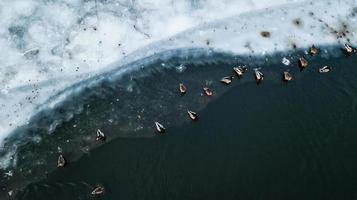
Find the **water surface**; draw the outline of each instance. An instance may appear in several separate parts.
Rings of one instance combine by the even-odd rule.
[[[271,62],[261,67],[267,79],[258,85],[254,82],[251,67],[241,80],[235,79],[231,86],[225,86],[216,81],[221,77],[231,73],[232,62],[238,61],[226,58],[226,62],[203,63],[204,67],[188,66],[184,72],[179,73],[176,68],[165,68],[148,76],[135,80],[134,93],[140,89],[140,96],[135,96],[135,106],[131,109],[123,108],[132,105],[127,102],[123,105],[117,88],[113,87],[111,92],[107,92],[106,86],[101,87],[100,96],[87,101],[91,108],[89,112],[82,112],[55,130],[52,136],[78,134],[78,127],[87,134],[93,132],[100,124],[109,136],[119,134],[118,137],[91,151],[78,160],[70,163],[67,167],[50,172],[43,180],[31,184],[16,195],[18,199],[86,199],[93,198],[88,194],[98,183],[106,188],[105,194],[99,199],[313,199],[357,199],[357,168],[356,125],[357,114],[356,55],[348,58],[342,55],[338,57],[308,57],[311,66],[300,73],[294,62],[288,67],[278,62]],[[155,135],[152,124],[155,119],[162,121],[167,127],[167,135]],[[216,97],[209,99],[200,96],[202,85],[210,85],[217,93]],[[142,113],[143,121],[129,120],[132,113],[117,112],[121,109],[126,110],[148,110]],[[177,94],[177,84],[180,80],[188,85],[188,95],[181,97]],[[198,110],[199,118],[198,122],[190,122],[185,112],[188,108]],[[281,81],[281,72],[287,69],[292,73],[295,79],[287,84]],[[133,126],[142,123],[144,128],[133,131],[123,131],[122,124],[129,123]],[[324,65],[334,66],[332,72],[325,74],[318,73],[318,67]],[[107,120],[113,116],[124,116],[125,120],[108,125]],[[53,153],[46,161],[47,165],[55,165],[57,153]],[[69,158],[76,153],[63,151]],[[42,151],[47,148],[52,149],[53,145],[43,145]],[[137,134],[131,138],[129,134]]]

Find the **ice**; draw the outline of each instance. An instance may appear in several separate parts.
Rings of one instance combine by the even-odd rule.
[[[324,45],[344,44],[349,38],[351,45],[357,45],[356,33],[357,27],[355,10],[357,2],[353,0],[330,1],[326,0],[307,1],[301,0],[279,0],[275,1],[265,0],[224,0],[220,1],[212,0],[200,1],[179,0],[175,1],[149,0],[130,1],[126,0],[92,1],[78,0],[60,0],[54,1],[36,0],[1,0],[0,5],[0,45],[1,49],[0,60],[0,143],[15,130],[29,121],[32,116],[44,109],[52,109],[72,93],[80,91],[79,83],[139,59],[175,49],[201,48],[241,55],[265,55],[280,51],[292,50],[293,45],[299,48],[308,48],[311,44]],[[345,38],[337,38],[333,30],[343,31],[343,24],[347,24],[349,32]],[[6,167],[11,154],[0,158],[0,167]],[[269,31],[270,37],[261,37],[261,31]],[[297,19],[302,23],[298,25],[292,22]],[[71,88],[77,83],[76,88]]]

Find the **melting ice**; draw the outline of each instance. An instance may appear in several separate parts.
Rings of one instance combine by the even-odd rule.
[[[60,92],[84,81],[139,59],[170,50],[190,48],[203,48],[235,54],[262,55],[297,48],[305,48],[311,45],[331,45],[349,43],[356,46],[357,16],[357,0],[319,0],[315,1],[293,0],[244,0],[240,1],[228,0],[219,1],[207,0],[150,1],[146,0],[94,0],[90,1],[80,0],[60,0],[54,1],[36,0],[1,0],[0,5],[0,45],[1,49],[0,60],[0,143],[18,127],[27,123],[31,117],[43,109],[50,109],[67,96],[55,96]]]

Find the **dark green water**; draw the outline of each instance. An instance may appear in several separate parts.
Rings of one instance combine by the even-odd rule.
[[[159,94],[165,94],[169,102],[161,102],[167,113],[158,118],[167,123],[167,135],[153,135],[153,128],[144,128],[134,133],[143,137],[130,137],[126,134],[112,140],[86,154],[78,160],[70,163],[67,167],[50,172],[43,180],[31,184],[17,194],[16,199],[135,199],[309,199],[357,199],[357,64],[357,56],[348,57],[341,56],[336,58],[308,58],[311,64],[307,70],[300,72],[293,62],[293,67],[286,67],[279,63],[274,63],[262,69],[268,79],[259,85],[252,81],[252,71],[247,72],[244,78],[227,87],[214,82],[211,87],[225,92],[212,99],[203,99],[198,95],[203,84],[192,84],[206,80],[215,80],[231,72],[231,63],[214,63],[204,68],[188,68],[183,74],[166,70],[154,73],[156,78],[148,77],[135,81],[143,91],[160,90]],[[99,101],[91,102],[91,111],[89,115],[79,114],[56,130],[53,134],[62,135],[75,123],[83,127],[93,119],[97,125],[108,120],[95,116],[109,115],[112,108],[109,103],[115,98],[118,90],[114,89]],[[177,83],[184,80],[190,90],[187,96],[181,97],[176,96]],[[190,122],[185,114],[186,107],[198,109],[199,118],[198,122]],[[148,100],[147,104],[139,103],[147,109],[153,107],[154,114],[143,114],[150,125],[158,112],[154,104]],[[281,82],[281,72],[287,68],[297,78],[288,84]],[[94,198],[89,194],[96,184],[104,185],[106,191],[104,195]],[[318,66],[327,65],[333,66],[332,73],[318,74]],[[103,129],[110,135],[114,135],[119,129],[120,123]],[[143,93],[154,99],[155,94]],[[142,97],[143,103],[147,99]]]

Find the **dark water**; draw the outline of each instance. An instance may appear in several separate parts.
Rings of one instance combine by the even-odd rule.
[[[53,153],[39,153],[35,155],[46,156],[43,167],[36,170],[49,170],[44,179],[39,172],[26,176],[43,179],[30,184],[16,195],[17,199],[160,199],[357,199],[357,120],[357,56],[328,58],[320,57],[309,58],[310,64],[307,70],[300,72],[294,62],[289,68],[278,62],[271,62],[261,68],[267,79],[259,86],[254,82],[251,68],[240,81],[235,79],[231,86],[225,86],[217,82],[220,77],[230,74],[232,65],[236,60],[230,60],[188,65],[184,72],[178,73],[176,69],[168,68],[152,71],[150,75],[135,79],[135,84],[131,84],[132,76],[124,77],[117,87],[109,87],[103,83],[97,89],[99,94],[89,98],[82,111],[56,129],[54,133],[44,139],[46,145],[37,144],[29,144],[23,151],[31,149],[36,152],[53,151]],[[58,143],[65,142],[68,134],[76,134],[94,132],[98,127],[102,128],[110,139],[103,145],[83,154],[79,160],[75,161],[75,153],[64,145],[60,145],[71,162],[67,167],[51,172],[49,165],[55,166]],[[168,130],[166,135],[155,135],[152,124],[156,119],[166,124]],[[207,84],[217,92],[216,97],[211,98],[200,97],[201,87]],[[189,90],[187,95],[183,97],[177,96],[177,84],[181,81],[185,82]],[[295,79],[287,84],[281,82],[281,72],[288,68]],[[103,185],[106,190],[104,195],[95,198],[89,194],[96,185]],[[191,122],[185,113],[188,108],[199,111],[199,121]],[[318,67],[324,65],[334,66],[331,73],[318,74]],[[19,166],[34,166],[26,162],[20,162]],[[129,85],[134,92],[126,94]],[[77,145],[87,146],[81,141]],[[115,121],[108,124],[108,119]]]

